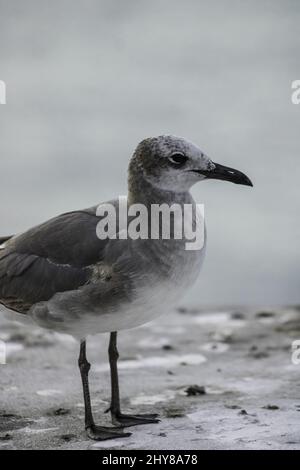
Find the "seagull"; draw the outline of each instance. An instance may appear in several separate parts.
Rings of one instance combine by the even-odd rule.
[[[161,235],[156,239],[124,238],[117,225],[113,236],[101,240],[97,234],[98,214],[104,203],[90,208],[64,213],[18,235],[0,238],[0,302],[9,312],[29,317],[40,326],[58,332],[70,334],[80,341],[79,366],[82,381],[85,411],[85,430],[90,439],[101,440],[126,437],[131,434],[124,431],[124,427],[159,422],[157,414],[138,415],[121,412],[117,362],[119,356],[117,346],[117,332],[147,323],[173,307],[198,276],[205,255],[206,237],[200,250],[187,250],[185,236],[178,240],[174,235],[165,240]],[[128,210],[136,203],[150,209],[154,204],[171,206],[175,204],[182,208],[189,204],[193,209],[192,225],[200,214],[189,190],[195,183],[212,179],[223,180],[242,185],[252,186],[250,179],[240,171],[215,163],[202,152],[198,146],[181,137],[164,135],[144,139],[137,147],[129,163],[127,204]],[[86,337],[99,333],[110,333],[110,338],[108,350],[111,380],[111,396],[110,409],[113,427],[96,425],[93,417],[89,387],[89,372],[91,366],[86,357]],[[120,201],[116,199],[108,202],[118,211]]]

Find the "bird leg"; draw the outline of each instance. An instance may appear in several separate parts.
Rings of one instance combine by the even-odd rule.
[[[125,433],[115,428],[111,428],[100,426],[95,425],[92,412],[90,395],[89,388],[88,374],[91,366],[86,357],[86,340],[80,342],[80,353],[78,363],[80,370],[82,380],[84,400],[85,412],[85,427],[88,437],[95,440],[104,440],[118,438],[127,437],[131,435],[130,433]]]
[[[121,412],[118,373],[117,363],[119,356],[117,345],[117,332],[112,332],[110,335],[109,350],[108,348],[111,377],[111,404],[109,410],[106,410],[111,412],[112,420],[113,424],[119,425],[121,427],[125,427],[159,422],[157,414],[126,415]]]

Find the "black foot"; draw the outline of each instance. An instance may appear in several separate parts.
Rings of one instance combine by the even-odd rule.
[[[125,433],[121,430],[114,428],[105,427],[93,425],[91,426],[86,428],[86,431],[89,438],[97,441],[101,441],[111,439],[128,437],[132,434],[130,433]]]
[[[121,427],[127,427],[146,424],[157,423],[161,421],[158,418],[159,414],[148,414],[132,415],[128,414],[128,415],[122,413],[118,413],[116,414],[112,414],[112,419],[113,423]]]

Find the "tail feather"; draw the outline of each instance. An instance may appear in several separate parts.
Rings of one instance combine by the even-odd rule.
[[[13,236],[11,235],[12,236],[0,237],[0,245],[11,239]]]

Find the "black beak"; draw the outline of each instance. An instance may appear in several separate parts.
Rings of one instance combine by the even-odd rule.
[[[220,180],[229,181],[233,183],[238,184],[249,186],[253,186],[251,180],[243,173],[235,169],[218,164],[214,162],[215,168],[211,170],[193,170],[200,174],[204,175],[209,179],[216,179]]]

